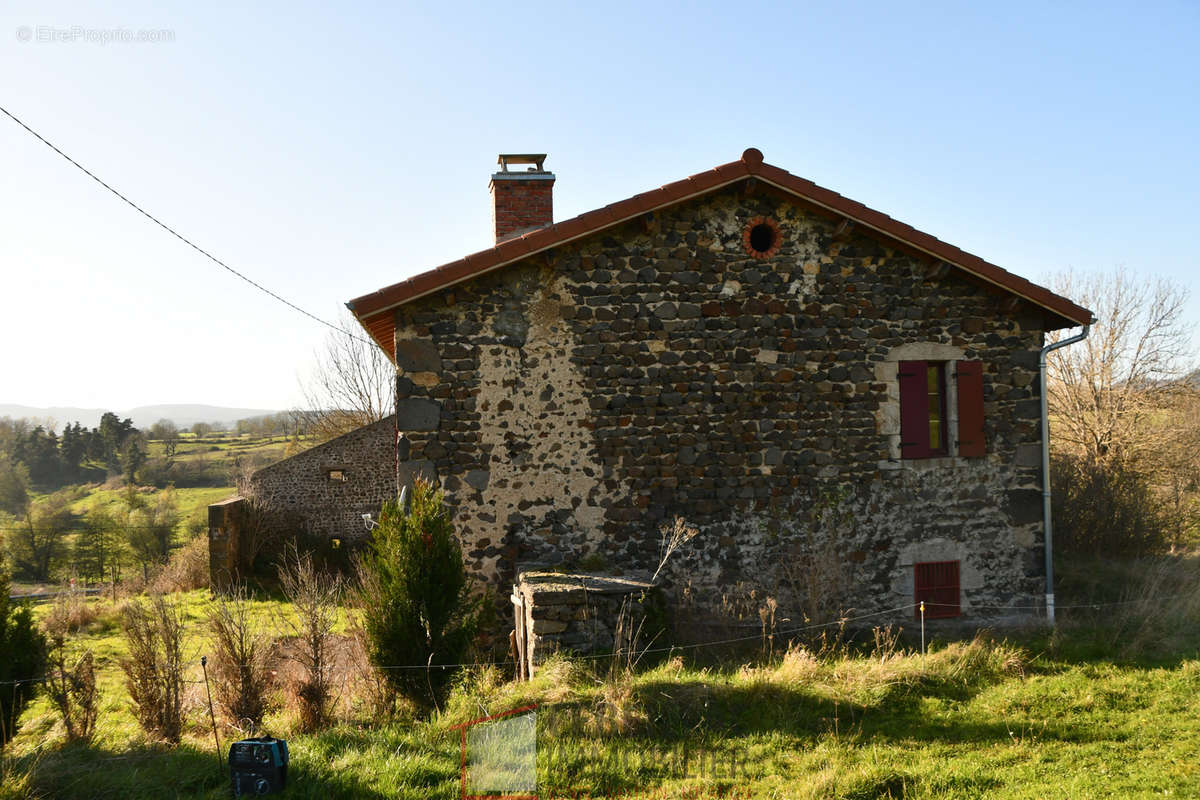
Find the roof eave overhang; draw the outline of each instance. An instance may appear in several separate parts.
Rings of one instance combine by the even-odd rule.
[[[667,204],[614,217],[612,221],[571,235],[556,239],[551,243],[531,246],[525,251],[495,264],[439,285],[415,293],[407,297],[376,308],[363,307],[364,317],[373,317],[446,289],[458,284],[503,268],[524,259],[623,224],[648,213],[716,191],[745,179],[745,175],[721,183],[686,196]],[[347,307],[358,314],[357,310],[364,301],[368,301],[374,295],[367,295],[348,302]],[[465,260],[477,257],[491,251],[483,251],[471,256],[467,256]],[[551,227],[533,233],[539,233],[552,230]]]
[[[720,190],[752,176],[776,189],[937,260],[943,261],[1005,292],[1011,293],[1060,318],[1066,327],[1089,324],[1093,318],[1091,312],[1052,292],[890,217],[769,164],[744,156],[743,160],[723,165],[709,171],[524,235],[353,300],[345,304],[377,343],[392,357],[393,345],[380,334],[393,331],[392,314],[397,308],[530,257],[623,224],[647,214]]]

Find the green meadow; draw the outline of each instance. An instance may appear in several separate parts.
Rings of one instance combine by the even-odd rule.
[[[1111,607],[1063,610],[1057,631],[1035,628],[954,641],[935,635],[926,654],[898,630],[873,630],[797,643],[769,658],[754,648],[738,654],[668,653],[634,671],[602,659],[552,658],[529,682],[513,682],[505,664],[464,669],[446,705],[424,718],[403,707],[390,718],[374,713],[361,664],[350,655],[355,609],[344,608],[336,632],[348,655],[340,660],[336,723],[320,733],[301,734],[282,677],[263,730],[288,740],[292,756],[287,798],[454,798],[461,792],[459,723],[536,704],[538,797],[977,798],[1200,797],[1200,636],[1200,583],[1195,559],[1177,558],[1136,565],[1125,573],[1130,586]],[[96,656],[102,697],[98,735],[90,746],[67,745],[57,713],[43,696],[24,712],[19,733],[4,753],[3,797],[96,798],[227,797],[223,752],[242,732],[220,722],[221,759],[215,751],[199,659],[212,648],[205,620],[212,600],[200,590],[172,595],[186,610],[188,620],[186,726],[182,744],[170,748],[147,740],[132,716],[119,662],[125,651],[119,623],[119,604],[138,601],[90,599],[71,645],[78,653],[90,648]],[[265,595],[253,604],[256,617],[277,631],[289,604]],[[1081,592],[1094,568],[1078,570],[1075,585]]]

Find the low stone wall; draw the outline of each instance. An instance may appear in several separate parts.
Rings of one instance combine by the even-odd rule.
[[[600,653],[613,650],[618,625],[624,609],[624,623],[646,635],[653,635],[646,627],[654,627],[647,618],[660,608],[660,598],[656,585],[645,579],[578,573],[564,573],[529,570],[520,572],[512,595],[519,655],[525,677],[530,677],[551,653],[562,650],[583,654]]]

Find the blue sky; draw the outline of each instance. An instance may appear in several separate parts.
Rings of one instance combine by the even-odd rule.
[[[1196,288],[1200,171],[1200,4],[967,3],[379,4],[260,3],[250,10],[234,4],[8,2],[0,11],[0,103],[97,174],[222,259],[319,316],[335,319],[346,300],[490,245],[488,178],[498,152],[545,152],[556,175],[556,218],[562,219],[737,158],[752,145],[768,160],[1041,283],[1059,270],[1128,268]],[[0,334],[4,344],[0,402],[115,407],[177,401],[281,409],[300,402],[299,384],[325,334],[321,327],[236,280],[137,215],[7,119],[0,117]],[[90,30],[169,31],[169,41],[100,43]],[[1192,298],[1188,320],[1200,323],[1200,298]]]

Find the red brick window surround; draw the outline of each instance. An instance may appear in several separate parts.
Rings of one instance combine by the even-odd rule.
[[[759,216],[749,220],[744,227],[742,240],[745,251],[752,257],[758,259],[765,259],[774,255],[779,249],[782,242],[782,234],[778,223],[774,220],[767,217]]]
[[[956,617],[961,614],[960,595],[960,562],[956,561],[922,562],[914,564],[914,602],[918,605],[914,615],[920,617],[919,603],[925,602],[924,616],[928,619]]]

